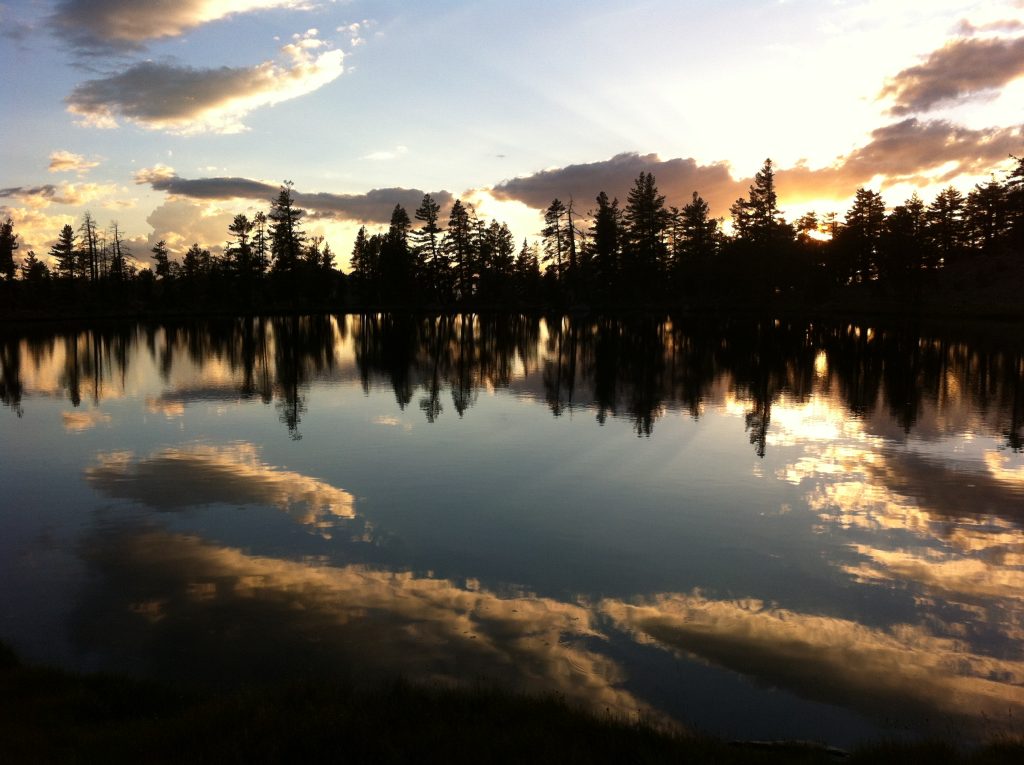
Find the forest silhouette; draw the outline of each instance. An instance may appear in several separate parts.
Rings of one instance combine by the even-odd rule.
[[[446,212],[428,193],[413,214],[396,204],[387,229],[372,233],[362,226],[352,247],[348,274],[338,270],[330,243],[303,230],[306,212],[296,205],[290,182],[285,182],[266,213],[233,216],[220,255],[196,242],[176,259],[163,240],[146,253],[131,253],[116,222],[104,231],[87,211],[78,227],[63,226],[49,252],[52,268],[31,251],[19,259],[19,237],[11,220],[0,224],[0,277],[4,282],[3,315],[66,315],[400,308],[455,310],[494,308],[593,309],[710,308],[740,309],[775,308],[933,309],[960,303],[970,310],[1020,312],[1014,285],[1024,285],[1024,159],[1015,158],[1016,166],[1006,175],[978,185],[965,196],[951,185],[926,204],[917,194],[888,211],[879,192],[860,187],[846,216],[807,214],[792,223],[782,216],[772,160],[766,160],[746,195],[731,205],[728,232],[696,190],[682,207],[670,206],[651,173],[641,173],[623,203],[601,191],[585,211],[578,201],[554,199],[547,208],[537,244],[517,240],[506,223],[481,218],[471,206],[457,199]]]

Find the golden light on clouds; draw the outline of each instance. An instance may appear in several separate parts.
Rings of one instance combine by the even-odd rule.
[[[68,412],[62,412],[61,415],[64,429],[69,432],[80,432],[92,429],[102,424],[108,424],[112,421],[110,415],[99,410],[93,409],[91,410]]]
[[[214,504],[274,506],[298,522],[317,529],[330,529],[339,519],[354,519],[356,499],[349,492],[312,477],[268,465],[261,460],[256,446],[245,442],[226,446],[199,444],[164,449],[139,459],[129,452],[110,452],[97,455],[97,463],[85,470],[85,479],[97,489],[111,496],[132,500],[158,509],[167,510]]]
[[[143,644],[158,628],[174,629],[180,652],[208,655],[231,651],[229,640],[237,636],[242,642],[239,650],[268,645],[274,652],[301,653],[303,667],[318,660],[342,665],[351,676],[392,676],[420,682],[452,684],[484,680],[535,693],[557,693],[597,711],[631,716],[648,707],[619,685],[624,676],[620,666],[588,645],[601,637],[593,612],[584,606],[526,594],[501,596],[471,581],[462,587],[449,580],[353,565],[339,567],[257,556],[206,542],[194,537],[156,530],[95,538],[85,554],[100,571],[110,568],[123,574],[130,590],[127,600],[110,605],[141,616],[144,628],[133,642]],[[206,627],[208,608],[231,622],[231,636],[219,645]]]
[[[989,719],[1005,723],[1024,714],[1024,660],[996,658],[976,652],[961,640],[938,635],[922,626],[895,625],[887,629],[869,627],[850,620],[797,612],[757,601],[712,600],[697,594],[664,594],[634,604],[615,600],[602,601],[599,609],[640,640],[702,659],[821,700],[854,705],[872,714],[888,714],[909,703],[925,714],[939,712],[984,725]]]
[[[282,62],[267,61],[252,67],[224,67],[216,69],[200,69],[150,61],[137,63],[117,74],[84,82],[75,87],[67,99],[67,110],[79,118],[83,125],[96,128],[115,128],[121,118],[144,128],[186,135],[209,132],[227,134],[246,131],[243,118],[251,112],[311,93],[340,77],[344,71],[344,52],[335,49],[319,50],[327,45],[311,33],[281,47]]]
[[[99,166],[100,162],[86,159],[83,155],[64,150],[58,150],[50,153],[48,170],[51,172],[74,172],[83,174],[94,168]]]

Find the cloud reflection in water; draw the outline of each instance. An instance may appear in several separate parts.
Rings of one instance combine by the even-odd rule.
[[[354,565],[339,567],[252,555],[191,536],[150,529],[130,529],[93,535],[82,550],[97,576],[82,606],[79,635],[91,650],[141,658],[146,670],[208,679],[251,679],[255,667],[262,677],[304,675],[348,678],[358,683],[392,677],[443,684],[485,680],[532,692],[557,692],[595,709],[630,714],[645,706],[617,684],[623,677],[618,665],[590,646],[601,641],[593,612],[583,606],[529,595],[499,595],[475,585],[460,588],[451,581]]]
[[[129,452],[111,452],[98,455],[97,464],[85,470],[86,481],[109,496],[132,500],[159,510],[173,510],[213,504],[275,506],[298,522],[318,528],[327,528],[337,519],[355,518],[355,499],[349,492],[312,477],[268,465],[260,460],[258,450],[253,444],[239,443],[228,447],[199,444],[164,449],[144,458],[137,458]]]

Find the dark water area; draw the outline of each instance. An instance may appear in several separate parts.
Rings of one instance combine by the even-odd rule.
[[[0,636],[27,658],[74,668],[231,684],[305,676],[366,685],[397,676],[425,683],[493,683],[528,692],[556,692],[591,709],[664,716],[719,734],[739,738],[809,738],[844,745],[885,736],[940,735],[973,739],[1020,731],[1024,708],[1024,334],[1007,327],[938,330],[845,323],[455,316],[341,315],[0,330]]]

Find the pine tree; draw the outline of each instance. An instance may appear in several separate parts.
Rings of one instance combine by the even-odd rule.
[[[964,206],[967,245],[976,251],[986,255],[993,255],[1007,238],[1009,233],[1008,217],[1008,204],[1006,188],[993,177],[986,185],[977,185],[968,195]]]
[[[14,253],[19,247],[18,236],[14,231],[14,225],[12,219],[8,218],[5,222],[0,223],[0,276],[5,277],[7,281],[13,281],[15,277],[15,268]]]
[[[462,204],[461,200],[455,200],[449,218],[447,235],[445,239],[446,250],[454,272],[454,295],[457,300],[463,300],[472,297],[473,291],[474,232],[475,228],[473,219],[475,216],[470,208]]]
[[[682,259],[698,260],[713,257],[717,251],[718,239],[718,220],[710,217],[710,209],[708,203],[694,190],[691,201],[680,210],[680,223],[682,231]]]
[[[544,262],[547,267],[553,267],[556,278],[560,281],[564,278],[566,269],[564,261],[568,252],[568,242],[562,220],[567,214],[566,206],[556,197],[545,211],[544,220],[545,225],[541,232],[544,249]]]
[[[30,283],[37,284],[47,280],[51,274],[46,264],[39,260],[33,251],[29,251],[27,255],[23,260],[20,270],[22,280]]]
[[[156,265],[155,271],[156,277],[164,280],[168,279],[170,275],[169,252],[164,240],[160,240],[151,250],[153,259]]]
[[[930,247],[934,254],[933,268],[941,268],[948,265],[958,259],[964,247],[966,230],[964,223],[964,197],[955,187],[950,186],[939,193],[931,205],[927,208],[926,216],[928,224],[927,231]]]
[[[665,197],[659,193],[652,173],[641,173],[629,193],[623,213],[624,233],[624,258],[625,274],[634,298],[645,296],[657,285],[657,278],[667,261],[667,249],[665,237],[669,214],[665,206]]]
[[[885,214],[885,205],[880,193],[860,187],[856,192],[854,202],[840,231],[838,243],[847,256],[850,270],[849,279],[857,283],[867,282],[877,278],[879,267],[879,252],[884,228]]]
[[[273,260],[273,271],[280,273],[294,273],[301,258],[305,236],[301,229],[301,220],[306,211],[295,206],[291,190],[293,183],[286,180],[281,187],[278,197],[272,202],[270,211],[267,216],[270,223],[271,255]]]
[[[228,228],[230,236],[229,244],[225,249],[225,256],[229,270],[244,278],[254,275],[257,270],[256,259],[253,250],[251,239],[252,231],[256,224],[243,214],[237,214]]]
[[[541,276],[539,261],[535,248],[524,238],[522,246],[515,260],[514,273],[520,295],[528,300],[535,297],[540,284]]]
[[[78,257],[75,246],[75,232],[71,225],[65,224],[62,228],[55,243],[49,251],[49,255],[54,258],[58,274],[69,279],[74,279],[78,270]]]
[[[269,263],[269,249],[267,233],[267,217],[264,212],[260,211],[253,216],[253,225],[252,244],[254,260],[254,269],[257,274],[261,276],[266,273]]]
[[[620,270],[620,246],[622,222],[617,199],[610,202],[606,193],[602,190],[596,198],[597,209],[593,216],[591,231],[591,258],[594,284],[602,298],[610,295],[615,284]]]
[[[427,193],[414,214],[415,219],[422,223],[421,227],[411,234],[413,251],[415,259],[414,271],[425,293],[437,295],[442,293],[447,273],[448,265],[441,249],[441,236],[443,232],[439,225],[440,206]]]

